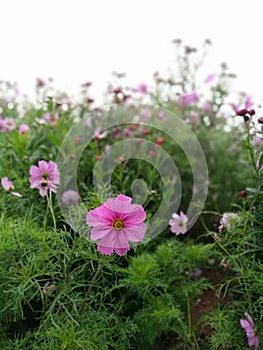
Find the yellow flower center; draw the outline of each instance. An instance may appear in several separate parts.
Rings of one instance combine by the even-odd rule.
[[[124,227],[124,221],[122,219],[118,218],[114,220],[112,224],[112,227],[117,231],[121,231]]]

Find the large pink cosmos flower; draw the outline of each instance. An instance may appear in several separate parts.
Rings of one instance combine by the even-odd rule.
[[[22,197],[22,195],[20,193],[12,191],[14,190],[14,186],[12,182],[13,181],[8,180],[8,177],[3,177],[1,180],[1,184],[5,191],[8,192],[17,197]]]
[[[57,187],[60,183],[60,177],[57,165],[55,162],[51,161],[47,162],[43,160],[42,160],[38,162],[38,166],[33,165],[30,169],[30,188],[35,188],[39,189],[39,192],[42,197],[46,195],[48,190],[53,191],[51,192],[56,192],[57,188]]]
[[[177,213],[176,213],[172,215],[172,219],[169,221],[169,225],[171,226],[170,230],[177,235],[186,233],[187,229],[187,225],[186,225],[188,221],[188,217],[181,211],[179,216]]]
[[[240,323],[242,328],[245,330],[248,341],[248,344],[251,348],[253,345],[254,349],[255,350],[257,350],[259,346],[259,339],[257,335],[256,334],[254,322],[251,316],[246,312],[245,311],[246,320],[242,319],[240,319]]]
[[[86,217],[86,224],[93,227],[90,236],[93,241],[98,240],[98,249],[102,254],[111,255],[114,251],[121,256],[125,255],[130,249],[128,241],[133,242],[140,242],[144,237],[146,230],[146,224],[142,222],[146,219],[146,214],[143,207],[137,204],[131,204],[131,198],[120,193],[116,198],[109,198],[104,204],[88,213]]]

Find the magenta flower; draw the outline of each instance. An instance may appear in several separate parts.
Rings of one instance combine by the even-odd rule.
[[[1,180],[1,184],[5,191],[10,193],[15,196],[19,197],[23,197],[22,196],[20,193],[12,191],[14,190],[14,186],[12,182],[8,180],[8,177],[3,177]]]
[[[198,98],[196,92],[193,92],[189,93],[183,93],[179,98],[178,102],[180,106],[187,106],[197,102],[198,100]]]
[[[103,254],[110,255],[115,251],[120,256],[125,255],[130,248],[128,241],[133,242],[140,242],[144,237],[146,230],[146,224],[142,222],[146,219],[146,214],[143,207],[137,204],[131,204],[131,198],[120,193],[116,198],[109,198],[104,204],[88,213],[86,217],[86,224],[93,227],[90,236],[92,241],[99,240],[97,249]]]
[[[242,328],[245,330],[248,341],[248,344],[251,348],[253,345],[254,349],[255,350],[257,350],[259,346],[259,339],[256,333],[254,322],[251,316],[246,312],[245,311],[246,320],[242,319],[240,319],[240,323]]]
[[[186,233],[187,229],[187,227],[186,225],[188,221],[188,218],[181,210],[180,215],[176,214],[176,213],[172,215],[172,219],[169,221],[169,225],[171,226],[170,230],[177,235]]]
[[[62,199],[63,204],[67,206],[76,205],[78,204],[80,197],[78,193],[76,191],[72,190],[68,190],[68,191],[63,192],[61,199]]]
[[[60,182],[60,177],[58,168],[56,163],[52,161],[47,162],[43,160],[42,160],[38,162],[38,166],[33,165],[30,169],[30,188],[35,188],[39,189],[39,192],[42,197],[46,195],[48,190],[53,191],[51,192],[56,192],[58,186]]]
[[[25,124],[21,124],[19,128],[19,132],[21,135],[25,135],[29,130],[29,126]]]

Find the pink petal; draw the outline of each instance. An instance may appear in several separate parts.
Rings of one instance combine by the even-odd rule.
[[[251,316],[246,312],[245,315],[246,316],[249,323],[253,328],[254,326],[254,322]]]
[[[131,203],[127,201],[123,201],[119,200],[116,198],[115,199],[111,198],[104,203],[104,206],[113,211],[117,214],[115,215],[120,217],[122,214],[126,214],[129,213],[131,207]]]
[[[133,204],[131,210],[124,219],[125,223],[125,227],[132,227],[140,225],[146,218],[146,214],[142,206]]]
[[[124,231],[128,240],[132,242],[140,242],[144,237],[144,235],[146,231],[146,224],[142,223],[142,224],[136,227],[124,229],[123,231]],[[121,234],[122,230],[120,233]]]
[[[104,226],[97,226],[93,228],[92,228],[90,236],[91,240],[95,241],[104,237],[105,235],[110,234],[112,233],[113,229],[112,227],[108,227],[103,225]]]
[[[30,175],[33,177],[38,178],[40,177],[41,179],[41,174],[40,169],[36,166],[34,165],[30,167]]]
[[[119,196],[118,194],[116,198],[120,201],[123,202],[130,202],[131,203],[132,198],[122,194],[119,194]]]
[[[45,197],[47,193],[47,189],[41,188],[40,187],[39,192],[42,197]]]
[[[11,191],[11,194],[17,197],[22,197],[22,195],[20,193]]]
[[[46,173],[48,173],[48,163],[46,161],[42,160],[38,162],[38,166],[40,170],[41,174]]]
[[[126,235],[124,230],[123,230],[116,234],[115,239],[114,246],[114,250],[120,248],[130,249],[130,247],[128,241],[127,235]]]
[[[7,177],[3,177],[1,180],[2,187],[7,191],[11,190],[10,189],[10,182]]]
[[[97,248],[100,252],[101,253],[107,255],[111,255],[113,251],[113,248],[105,247],[100,245],[99,244]]]
[[[251,326],[247,320],[241,319],[240,322],[242,328],[246,330],[248,330],[252,327]]]
[[[112,223],[116,218],[115,214],[109,209],[103,205],[99,207],[88,212],[87,216],[86,217],[86,224],[90,226],[95,226],[103,224],[109,226],[110,224],[110,227]]]
[[[127,248],[114,248],[114,250],[118,255],[123,256],[127,253],[128,250],[129,252],[130,248],[131,247]]]
[[[100,239],[99,244],[101,246],[107,247],[110,248],[114,248],[115,245],[116,233],[113,229],[110,233]]]

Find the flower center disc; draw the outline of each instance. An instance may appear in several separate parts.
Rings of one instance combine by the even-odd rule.
[[[117,231],[121,231],[124,227],[124,221],[121,219],[118,218],[114,220],[112,224],[112,227]]]

